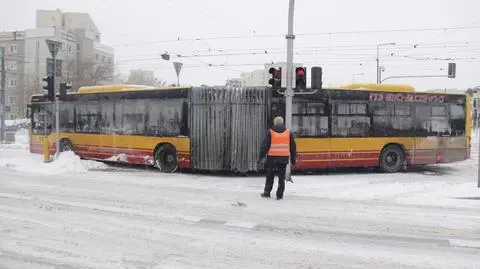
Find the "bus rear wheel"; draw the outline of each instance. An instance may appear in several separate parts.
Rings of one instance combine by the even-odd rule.
[[[161,172],[168,173],[173,173],[177,170],[178,166],[178,162],[176,149],[171,145],[162,145],[156,150],[154,158],[155,160],[155,165]]]
[[[70,140],[66,139],[64,139],[60,141],[60,152],[74,151],[73,150],[73,145]]]
[[[383,149],[381,154],[380,157],[380,168],[383,172],[388,173],[395,173],[399,172],[403,169],[405,158],[405,154],[401,147],[397,145],[389,145]]]

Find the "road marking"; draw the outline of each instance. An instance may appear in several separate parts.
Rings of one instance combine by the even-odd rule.
[[[202,219],[195,224],[208,224],[219,225],[223,225],[227,222],[226,221],[211,219],[204,219],[206,218]]]
[[[477,241],[471,240],[453,239],[448,239],[450,246],[458,247],[471,248],[476,248],[480,249],[480,240],[475,240]]]
[[[244,222],[240,222],[232,221],[230,222],[226,222],[225,224],[226,226],[240,228],[251,229],[257,225],[257,223]]]
[[[181,216],[180,219],[185,220],[189,222],[195,223],[199,222],[203,219],[205,218],[193,216]]]

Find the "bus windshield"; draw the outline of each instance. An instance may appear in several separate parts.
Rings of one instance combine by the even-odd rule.
[[[50,135],[54,122],[54,117],[51,104],[41,104],[39,105],[34,105],[31,107],[32,113],[32,133],[36,135]]]

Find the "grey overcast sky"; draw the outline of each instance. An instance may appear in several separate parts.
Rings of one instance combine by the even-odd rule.
[[[120,0],[0,0],[0,31],[19,30],[35,27],[35,9],[60,9],[65,12],[86,12],[90,14],[102,33],[102,43],[114,47],[117,68],[126,76],[130,69],[153,69],[159,79],[175,82],[176,78],[172,63],[161,60],[159,55],[165,51],[186,56],[203,55],[199,57],[171,59],[184,62],[181,77],[181,84],[223,84],[226,79],[240,77],[240,73],[263,68],[263,63],[285,61],[288,0],[138,0],[134,1]],[[340,0],[332,1],[310,0],[297,0],[295,10],[295,62],[303,63],[308,67],[318,65],[324,67],[324,84],[335,86],[355,82],[376,82],[376,44],[384,42],[397,42],[396,46],[381,47],[381,65],[385,66],[384,77],[399,75],[429,75],[446,74],[447,58],[453,58],[457,65],[457,79],[442,78],[402,79],[390,80],[389,83],[411,84],[419,89],[467,88],[480,85],[480,0],[404,0],[400,1],[384,0]],[[243,38],[224,38],[232,36],[243,36]],[[438,27],[442,30],[426,30]],[[406,29],[417,31],[396,31]]]

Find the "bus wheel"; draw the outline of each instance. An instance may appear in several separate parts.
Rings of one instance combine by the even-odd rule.
[[[171,145],[162,145],[156,150],[155,155],[155,164],[158,169],[162,172],[167,173],[172,173],[176,171],[178,167],[177,153],[175,148]]]
[[[380,167],[383,172],[390,173],[395,173],[401,171],[403,167],[405,159],[405,155],[402,149],[397,145],[390,145],[386,147],[385,147],[382,152],[380,156]]]
[[[65,139],[64,139],[60,141],[60,152],[74,151],[73,150],[73,144],[69,141],[71,140]]]

